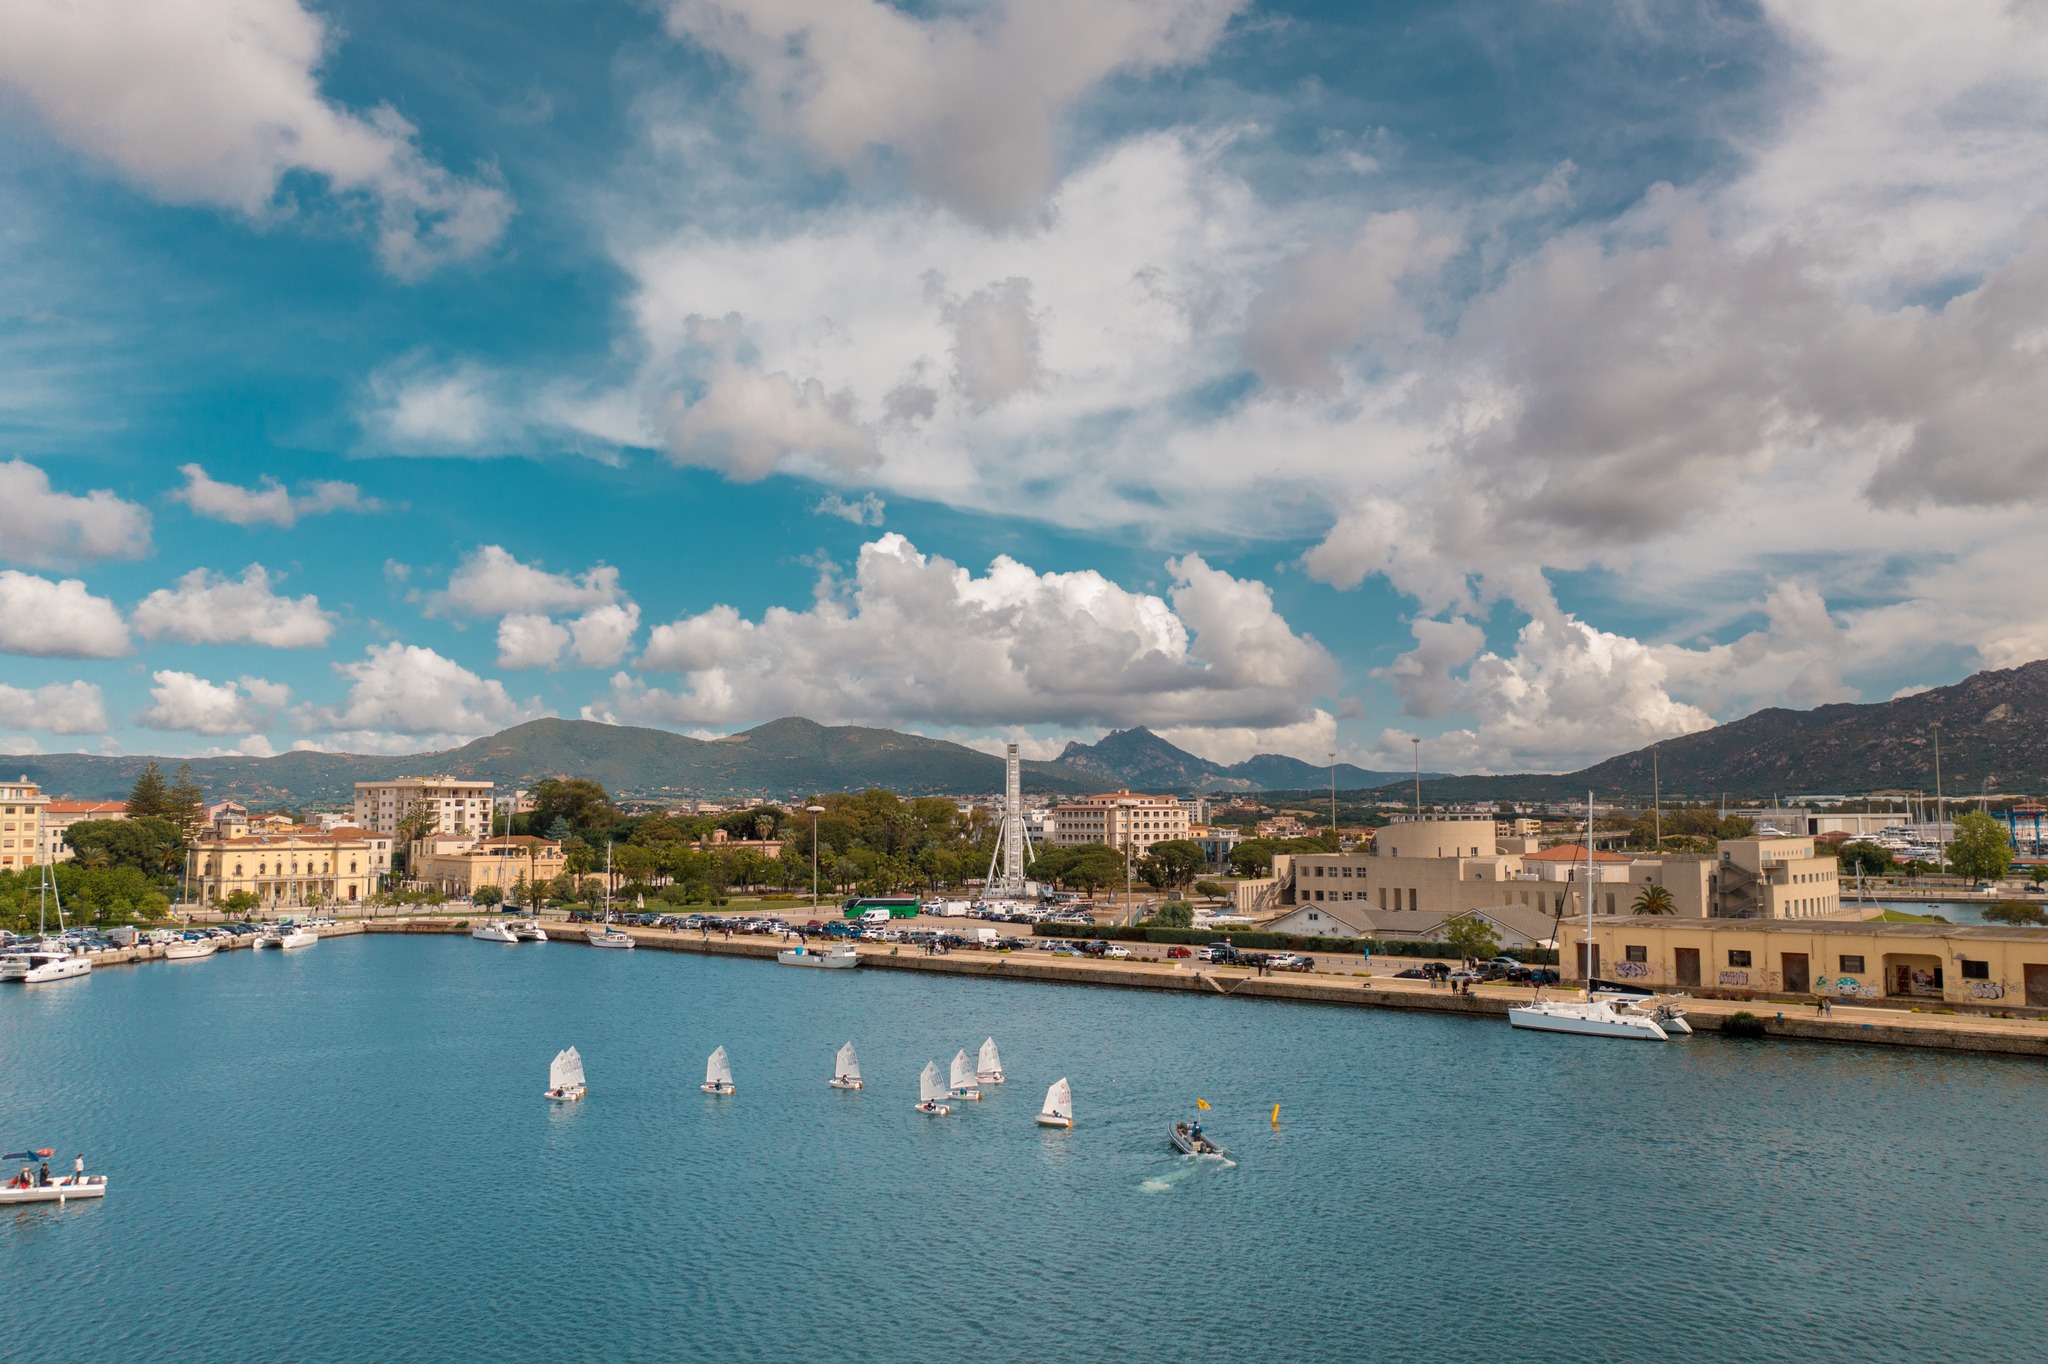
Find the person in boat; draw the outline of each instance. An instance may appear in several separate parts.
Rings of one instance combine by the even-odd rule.
[[[48,1162],[46,1158],[41,1164],[37,1183],[39,1187],[44,1187],[49,1185],[51,1181]]]
[[[1193,1144],[1199,1149],[1204,1143],[1201,1126],[1198,1120],[1190,1124],[1189,1134]]]
[[[78,1153],[75,1158],[73,1180],[73,1184],[82,1184],[84,1179],[84,1166],[82,1153]]]

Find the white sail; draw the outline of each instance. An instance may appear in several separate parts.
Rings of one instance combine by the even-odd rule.
[[[953,1089],[970,1089],[974,1087],[975,1077],[972,1067],[963,1048],[953,1058],[950,1069],[951,1085]]]
[[[728,1054],[721,1045],[708,1057],[705,1084],[731,1085],[733,1079]]]
[[[928,1061],[920,1075],[919,1086],[920,1102],[934,1102],[947,1097],[947,1091],[941,1082],[939,1069],[936,1061]]]
[[[1001,1073],[1002,1069],[1001,1061],[995,1041],[990,1037],[981,1045],[977,1063],[977,1072],[982,1075],[992,1075]]]
[[[849,1041],[838,1050],[835,1066],[835,1078],[846,1079],[860,1079],[861,1073],[854,1045]]]
[[[1071,1120],[1073,1113],[1071,1089],[1067,1078],[1063,1077],[1049,1087],[1041,1112],[1042,1116],[1065,1118]]]
[[[573,1046],[558,1053],[551,1063],[550,1072],[550,1088],[559,1090],[585,1084],[585,1075],[580,1055]]]

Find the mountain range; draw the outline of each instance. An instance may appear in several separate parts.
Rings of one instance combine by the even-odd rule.
[[[270,758],[216,757],[189,760],[208,796],[273,805],[345,805],[357,782],[431,773],[485,779],[511,790],[550,776],[588,776],[617,794],[654,798],[771,798],[879,786],[905,795],[990,793],[1001,789],[1002,759],[956,743],[876,728],[824,725],[792,716],[716,740],[578,720],[538,719],[450,750],[397,757],[293,751]],[[1935,732],[1939,726],[1943,788],[1952,795],[2048,789],[2048,659],[1879,703],[1826,705],[1806,712],[1775,708],[1654,745],[1656,773],[1666,794],[1700,797],[1934,789]],[[1227,766],[1196,757],[1141,727],[1112,733],[1093,744],[1070,743],[1055,761],[1024,763],[1025,790],[1049,795],[1122,788],[1166,792],[1321,791],[1330,785],[1331,768],[1268,753]],[[1604,797],[1650,794],[1653,750],[1645,747],[1572,773],[1465,776],[1424,773],[1424,800],[1569,799],[1591,788]],[[148,757],[59,754],[0,758],[0,772],[21,772],[51,795],[116,800],[126,794]],[[1335,783],[1346,792],[1380,790],[1405,800],[1412,775],[1338,764]]]

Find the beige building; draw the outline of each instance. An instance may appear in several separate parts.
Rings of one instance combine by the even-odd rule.
[[[526,835],[469,840],[433,839],[416,844],[416,864],[409,870],[408,881],[430,887],[452,896],[468,899],[481,886],[495,887],[508,898],[522,879],[532,884],[557,878],[565,868],[562,844]]]
[[[1154,842],[1188,839],[1190,827],[1188,808],[1174,798],[1121,791],[1076,798],[1054,807],[1054,842],[1059,847],[1101,842],[1121,851],[1128,847],[1133,857],[1143,856]]]
[[[53,862],[70,860],[76,855],[64,838],[64,831],[74,824],[87,821],[120,820],[126,818],[126,803],[118,801],[93,802],[52,800],[43,808],[40,823],[39,850],[43,860]]]
[[[1944,1001],[1991,1006],[2048,1009],[2048,928],[1787,919],[1732,921],[1630,915],[1595,918],[1592,928],[1594,976],[1654,987],[1710,989],[1716,993]],[[1586,924],[1566,919],[1561,937],[1560,969],[1567,979],[1584,980]]]
[[[0,783],[0,872],[38,865],[43,849],[42,820],[43,812],[49,801],[36,784],[28,781],[24,775],[13,783]]]
[[[1719,917],[1780,919],[1833,917],[1842,913],[1836,857],[1816,855],[1813,837],[1763,837],[1720,841],[1719,845]]]
[[[319,907],[344,907],[362,902],[378,889],[376,844],[381,842],[387,867],[390,841],[350,827],[324,831],[309,826],[279,830],[204,835],[191,846],[191,868],[193,897],[202,903],[217,904],[240,890],[252,894],[265,911]]]
[[[444,835],[482,837],[492,832],[493,783],[445,777],[411,777],[382,782],[357,782],[353,811],[355,826],[363,830],[396,836],[402,822],[417,811],[433,817],[427,832]]]

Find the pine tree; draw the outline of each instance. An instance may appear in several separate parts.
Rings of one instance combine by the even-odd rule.
[[[204,792],[188,763],[180,766],[176,783],[170,787],[166,797],[171,811],[167,816],[188,835],[198,830],[204,819]]]
[[[126,813],[130,819],[149,817],[172,819],[174,814],[170,789],[157,763],[153,759],[145,765],[132,787],[127,800]]]

